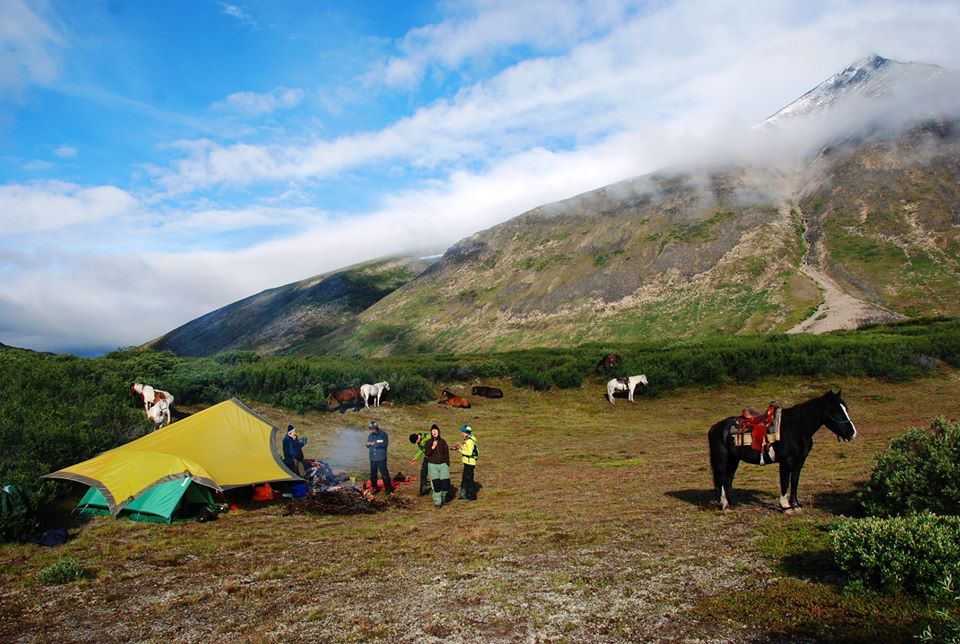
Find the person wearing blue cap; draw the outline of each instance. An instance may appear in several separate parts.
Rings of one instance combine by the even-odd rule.
[[[476,439],[473,433],[472,425],[466,424],[461,427],[461,432],[463,436],[463,442],[455,445],[453,448],[461,453],[463,468],[459,495],[461,499],[470,500],[477,500],[477,488],[474,477],[477,460],[479,453]]]
[[[393,487],[387,467],[388,436],[386,432],[381,429],[376,421],[371,421],[369,426],[371,430],[366,443],[368,448],[370,464],[370,482],[373,495],[379,492],[378,481],[378,474],[382,475],[384,488],[387,494],[392,494]]]

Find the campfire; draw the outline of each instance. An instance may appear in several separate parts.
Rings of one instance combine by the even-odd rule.
[[[351,481],[344,472],[335,472],[327,462],[316,460],[306,460],[307,469],[306,478],[308,482],[309,494],[305,497],[288,500],[279,511],[284,516],[309,513],[343,515],[354,514],[370,514],[383,511],[390,507],[408,507],[412,504],[409,499],[402,499],[395,495],[389,496],[382,500],[376,498],[367,484],[362,485]],[[408,478],[399,474],[393,478],[395,483],[406,482]]]

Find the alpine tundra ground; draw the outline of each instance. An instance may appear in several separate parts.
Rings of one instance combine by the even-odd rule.
[[[537,392],[494,382],[506,391],[503,400],[474,399],[471,410],[386,403],[378,409],[300,416],[258,404],[252,407],[281,428],[292,421],[310,440],[306,456],[329,459],[363,477],[365,425],[374,417],[390,433],[390,473],[416,474],[408,434],[437,422],[452,445],[463,422],[473,423],[482,449],[476,477],[482,485],[478,502],[456,501],[438,511],[410,485],[399,488],[401,502],[374,516],[281,515],[282,503],[248,504],[207,524],[152,525],[108,518],[73,522],[68,543],[56,549],[20,544],[0,546],[0,641],[173,641],[330,642],[909,641],[933,620],[935,607],[911,599],[845,589],[829,555],[826,527],[839,516],[857,513],[854,495],[890,438],[910,426],[926,427],[936,414],[960,419],[960,375],[944,368],[934,376],[902,385],[852,378],[825,380],[776,379],[745,386],[682,390],[660,398],[607,403],[599,380],[576,390]],[[715,508],[707,456],[706,430],[714,421],[776,398],[791,406],[831,389],[841,387],[860,435],[854,443],[838,443],[828,429],[821,429],[801,478],[802,512],[789,516],[777,510],[777,467],[742,466],[734,485],[736,508],[726,515]],[[58,586],[41,586],[34,574],[61,556],[71,556],[92,573],[92,578]],[[453,479],[459,482],[460,464],[453,463]]]

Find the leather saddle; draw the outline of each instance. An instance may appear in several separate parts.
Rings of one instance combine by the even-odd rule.
[[[780,414],[782,406],[774,400],[764,412],[751,407],[744,409],[741,416],[736,419],[734,425],[731,429],[737,445],[742,446],[747,443],[746,435],[750,434],[750,446],[757,451],[762,451],[765,444],[773,443],[780,438]]]

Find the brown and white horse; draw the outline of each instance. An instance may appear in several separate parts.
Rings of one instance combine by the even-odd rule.
[[[133,383],[130,388],[131,395],[137,397],[143,405],[146,414],[158,428],[171,424],[171,410],[174,400],[173,394],[142,383]]]

